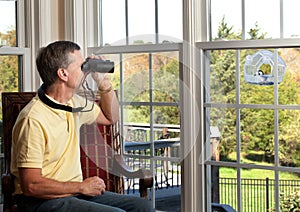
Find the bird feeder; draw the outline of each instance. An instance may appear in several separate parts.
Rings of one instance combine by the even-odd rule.
[[[285,72],[286,68],[286,64],[280,56],[278,56],[277,66],[277,70],[275,66],[274,53],[270,51],[266,50],[261,50],[255,53],[256,54],[246,56],[246,60],[244,66],[244,77],[246,82],[248,83],[262,85],[273,85],[275,80],[276,70],[278,72],[278,76],[277,80],[278,84],[282,82]]]

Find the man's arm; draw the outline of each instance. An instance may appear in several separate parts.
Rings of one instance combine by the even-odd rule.
[[[100,96],[100,100],[99,105],[101,109],[101,110],[97,118],[97,123],[105,125],[109,125],[114,123],[119,120],[119,103],[117,97],[110,81],[107,75],[104,76],[101,80],[97,78],[98,77],[94,75],[99,73],[93,73],[93,77],[94,79],[97,83]]]
[[[118,100],[116,96],[114,91],[113,90],[108,93],[102,94],[101,93],[101,98],[99,103],[101,110],[97,118],[97,123],[105,125],[109,125],[113,124],[117,121],[119,120],[119,105]]]
[[[46,199],[50,199],[64,197],[79,194],[90,196],[94,196],[102,194],[105,190],[106,186],[103,180],[97,176],[85,179],[83,182],[61,182],[46,178],[43,177],[41,173],[41,169],[35,168],[19,168],[19,172],[21,183],[20,181],[23,194],[27,196],[31,196]]]
[[[101,109],[101,110],[96,120],[98,124],[109,125],[113,124],[117,121],[119,120],[119,103],[114,91],[108,75],[107,73],[99,73],[95,71],[91,70],[91,74],[98,87],[98,91],[100,95],[100,100],[99,105]],[[101,56],[97,56],[92,54],[88,58],[103,60],[105,60],[105,57]]]

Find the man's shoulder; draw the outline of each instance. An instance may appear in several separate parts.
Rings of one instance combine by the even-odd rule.
[[[31,101],[24,107],[20,113],[19,117],[34,117],[39,116],[39,117],[44,113],[48,111],[44,109],[46,108],[45,107],[38,97],[39,96],[34,96]]]

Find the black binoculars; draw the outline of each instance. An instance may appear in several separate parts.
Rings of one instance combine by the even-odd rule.
[[[114,73],[114,62],[109,60],[94,59],[88,58],[87,58],[85,62],[82,64],[81,68],[83,72],[90,72],[107,73]]]

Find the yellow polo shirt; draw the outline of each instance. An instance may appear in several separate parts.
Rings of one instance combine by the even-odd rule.
[[[19,178],[18,168],[22,167],[27,168],[41,168],[43,177],[64,182],[69,181],[82,181],[82,174],[80,162],[80,141],[79,130],[81,125],[86,123],[91,124],[94,122],[100,111],[99,105],[95,104],[92,111],[86,112],[81,112],[73,113],[62,110],[52,108],[44,104],[36,95],[30,102],[20,113],[13,128],[12,139],[11,173],[16,177],[15,182],[15,194],[22,193]],[[86,100],[75,94],[68,104],[73,107],[85,106]],[[83,110],[92,108],[93,102],[88,101],[88,106]]]

